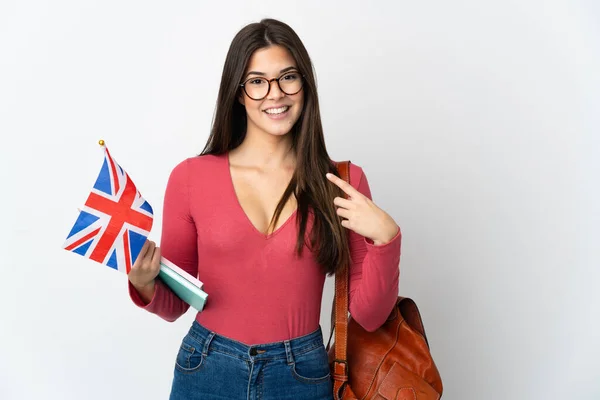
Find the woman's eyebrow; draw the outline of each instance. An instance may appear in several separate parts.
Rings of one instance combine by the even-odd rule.
[[[253,75],[265,76],[266,74],[263,72],[255,71],[251,71],[247,73],[246,76]],[[280,74],[282,74],[291,70],[296,70],[297,68],[298,67],[290,66],[285,68],[280,71]]]

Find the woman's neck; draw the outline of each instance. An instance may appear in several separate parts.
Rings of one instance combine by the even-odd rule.
[[[234,160],[236,164],[257,167],[261,169],[279,169],[283,167],[288,168],[295,166],[295,154],[292,148],[291,136],[289,133],[282,136],[277,136],[261,132],[255,132],[249,131],[241,145],[229,153],[230,160]]]

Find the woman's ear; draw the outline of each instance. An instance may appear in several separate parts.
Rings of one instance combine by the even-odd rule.
[[[245,101],[243,91],[239,91],[241,92],[238,96],[238,100],[241,105],[245,106]]]

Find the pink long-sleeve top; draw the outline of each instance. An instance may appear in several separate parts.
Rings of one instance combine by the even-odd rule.
[[[235,192],[230,172],[228,154],[198,156],[186,159],[174,168],[169,178],[164,199],[162,232],[160,247],[163,256],[203,282],[209,297],[203,311],[197,313],[196,319],[200,324],[217,333],[249,345],[286,340],[308,334],[319,327],[322,296],[325,279],[309,248],[305,247],[301,259],[294,252],[297,234],[295,212],[273,233],[265,235],[256,229],[242,209]],[[367,330],[373,331],[383,324],[393,307],[398,296],[401,235],[400,230],[390,242],[380,245],[350,230],[351,257],[349,310],[353,318]],[[148,304],[143,301],[133,286],[129,282],[129,295],[136,305],[169,321],[174,321],[188,310],[189,305],[181,300],[157,278],[154,296]],[[353,187],[369,198],[371,194],[366,176],[359,166],[350,164],[350,181]],[[313,220],[309,218],[306,232],[310,232]]]

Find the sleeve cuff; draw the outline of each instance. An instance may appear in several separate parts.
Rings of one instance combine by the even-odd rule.
[[[152,309],[155,304],[155,300],[157,297],[161,284],[158,279],[155,282],[155,289],[154,294],[150,302],[146,304],[142,299],[137,291],[130,281],[128,281],[128,285],[129,293],[131,299],[135,305],[141,308],[148,310]]]
[[[399,252],[402,236],[401,230],[402,229],[398,228],[398,232],[396,234],[389,242],[379,245],[375,245],[372,240],[365,237],[364,239],[366,243],[369,252],[382,252],[393,251],[397,248]]]

